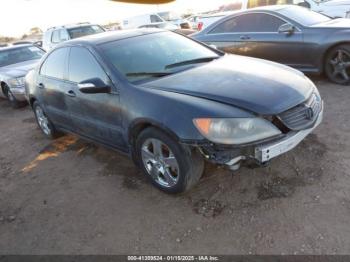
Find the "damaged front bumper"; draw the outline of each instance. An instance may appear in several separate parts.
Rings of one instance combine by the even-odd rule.
[[[24,86],[22,87],[10,88],[10,90],[12,94],[18,102],[19,101],[26,101],[25,93],[25,89]]]
[[[201,145],[196,146],[206,159],[216,164],[225,165],[231,169],[236,170],[239,168],[242,161],[252,162],[258,165],[266,165],[270,160],[283,154],[293,149],[298,145],[318,126],[319,126],[323,119],[323,106],[312,128],[298,131],[291,131],[272,141],[255,143],[250,145],[236,146],[222,146],[213,144]]]

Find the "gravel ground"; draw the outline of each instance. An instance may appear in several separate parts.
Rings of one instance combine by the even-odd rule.
[[[331,84],[322,79],[314,79],[325,101],[325,117],[322,125],[293,151],[275,160],[267,168],[255,169],[244,168],[234,173],[208,164],[203,179],[191,192],[177,196],[166,195],[151,186],[128,158],[122,155],[72,136],[66,136],[54,141],[46,140],[37,127],[33,114],[28,107],[17,110],[11,109],[6,101],[0,100],[0,254],[222,254],[350,254],[350,248],[350,106],[350,88]]]

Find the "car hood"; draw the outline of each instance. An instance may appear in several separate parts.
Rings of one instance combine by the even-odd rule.
[[[31,61],[27,61],[10,65],[6,66],[0,68],[0,77],[1,75],[4,77],[21,77],[26,75],[29,71],[35,67],[39,60],[29,60]]]
[[[323,6],[339,6],[350,5],[350,1],[348,0],[333,0],[329,1],[322,3]]]
[[[344,18],[337,18],[324,23],[317,24],[312,26],[314,28],[350,28],[350,19]]]
[[[221,58],[202,66],[198,66],[192,69],[143,84],[142,86],[199,97],[228,104],[262,115],[275,115],[293,107],[305,101],[312,93],[314,86],[301,72],[286,66],[264,60],[234,55],[226,55]]]

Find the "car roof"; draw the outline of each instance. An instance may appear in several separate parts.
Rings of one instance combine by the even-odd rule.
[[[259,11],[275,13],[279,13],[277,12],[279,11],[290,8],[304,8],[294,5],[270,5],[268,6],[264,6],[247,9],[242,10],[230,11],[220,13],[214,14],[209,17],[212,17],[219,16],[219,14],[222,16],[226,13],[227,15],[225,16],[229,17],[242,14],[246,14],[253,13]]]
[[[138,29],[125,30],[115,31],[109,31],[97,34],[87,36],[79,38],[65,42],[59,46],[76,45],[82,44],[89,45],[97,45],[108,42],[116,41],[129,38],[155,33],[164,32],[169,32],[166,30],[154,28],[140,28]]]
[[[59,29],[70,29],[83,27],[90,26],[95,26],[99,24],[93,24],[86,22],[82,22],[84,23],[69,24],[65,25],[61,25],[48,28],[46,31],[47,32]]]
[[[246,13],[260,11],[277,11],[285,9],[290,7],[293,6],[295,7],[297,5],[267,5],[269,6],[264,6],[247,9],[238,10],[230,11],[219,12],[210,14],[202,15],[198,15],[198,17],[203,18],[209,18],[223,16],[228,16],[242,13]]]
[[[210,14],[198,15],[199,18],[209,18],[222,16],[226,16],[234,14],[240,12],[241,10],[237,11],[231,11],[219,12]]]

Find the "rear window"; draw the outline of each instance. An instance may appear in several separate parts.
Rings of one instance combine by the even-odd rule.
[[[83,26],[75,28],[68,29],[68,33],[69,33],[71,39],[73,39],[85,36],[90,35],[96,34],[104,32],[104,29],[101,27],[97,25],[89,25],[87,26]]]

